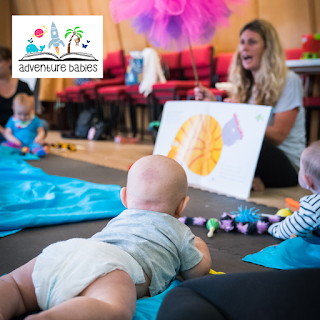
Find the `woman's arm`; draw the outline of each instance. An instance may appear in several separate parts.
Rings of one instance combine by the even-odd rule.
[[[287,137],[293,127],[299,111],[298,107],[291,110],[274,114],[274,124],[271,126],[267,126],[266,132],[265,135],[265,139],[276,145],[278,145],[282,144]]]

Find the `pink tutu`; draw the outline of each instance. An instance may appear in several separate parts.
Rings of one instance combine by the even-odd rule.
[[[131,18],[133,19],[133,26],[138,33],[148,33],[149,42],[158,47],[174,50],[181,50],[189,44],[189,38],[192,44],[198,45],[210,42],[214,34],[216,26],[219,24],[225,26],[229,25],[229,18],[231,11],[227,5],[240,4],[246,4],[248,0],[155,0],[149,0],[145,1],[137,0],[112,0],[110,4],[111,13],[116,23]]]

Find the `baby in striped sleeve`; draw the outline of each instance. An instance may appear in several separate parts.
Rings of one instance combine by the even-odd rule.
[[[313,192],[313,195],[305,196],[300,199],[300,209],[280,222],[273,224],[269,227],[268,232],[276,238],[285,239],[296,236],[304,237],[310,232],[320,237],[320,141],[317,141],[305,149],[301,155],[299,177],[299,183],[302,188],[307,189]]]

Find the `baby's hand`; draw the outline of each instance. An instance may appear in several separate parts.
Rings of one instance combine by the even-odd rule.
[[[13,142],[12,140],[13,143],[20,147],[22,146],[22,142],[16,138],[15,138]]]
[[[42,137],[38,137],[38,135],[34,140],[35,143],[39,144],[43,144],[44,141]]]

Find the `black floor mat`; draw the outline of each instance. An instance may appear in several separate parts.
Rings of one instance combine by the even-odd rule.
[[[68,224],[26,229],[17,233],[0,239],[0,275],[11,271],[38,255],[45,247],[54,242],[75,237],[87,238],[104,228],[109,219]],[[194,234],[205,240],[209,247],[212,259],[212,268],[217,271],[222,271],[227,273],[271,270],[260,266],[246,263],[241,260],[244,256],[258,251],[269,245],[281,242],[267,234],[250,236],[237,233],[227,233],[222,230],[217,230],[213,238],[207,238],[207,228],[195,226],[191,228]],[[32,165],[42,169],[49,174],[76,178],[96,183],[109,184],[117,184],[125,187],[127,173],[122,171],[50,154],[39,161],[28,161]],[[192,188],[189,188],[190,201],[184,213],[185,216],[195,217],[200,216],[206,218],[220,218],[223,212],[235,211],[241,205],[249,208],[254,207],[264,213],[276,214],[277,209],[245,201]]]

